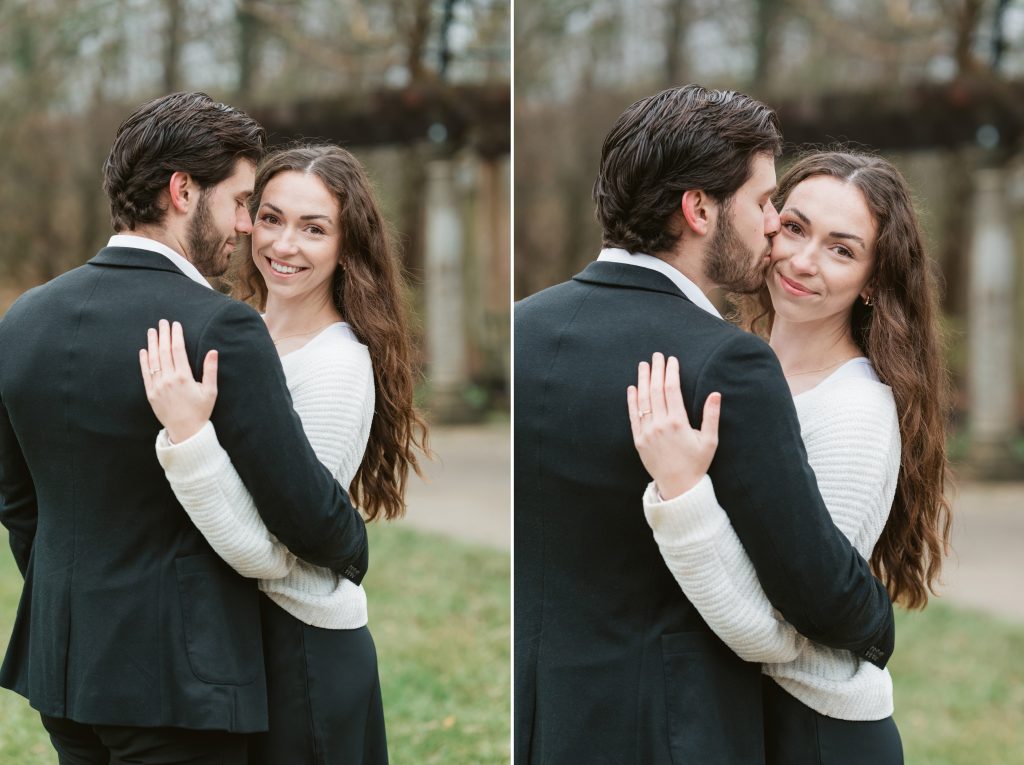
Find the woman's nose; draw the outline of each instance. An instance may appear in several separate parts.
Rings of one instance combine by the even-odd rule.
[[[794,269],[804,273],[814,273],[817,269],[817,256],[815,247],[809,243],[800,247],[794,252],[790,258],[791,263]]]
[[[274,240],[272,244],[274,251],[284,254],[293,253],[296,249],[296,245],[293,236],[286,230],[282,230]]]

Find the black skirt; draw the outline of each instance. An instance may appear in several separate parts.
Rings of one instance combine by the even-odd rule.
[[[892,717],[877,721],[846,721],[822,715],[788,693],[773,680],[765,675],[763,679],[764,719],[767,765],[904,765],[901,738]]]
[[[306,625],[285,611],[261,592],[261,610],[269,705],[269,733],[253,734],[250,743],[250,762],[259,765],[387,765],[388,759],[384,718],[375,647],[368,628],[329,630]]]

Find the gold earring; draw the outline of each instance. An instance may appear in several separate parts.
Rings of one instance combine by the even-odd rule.
[[[863,298],[864,306],[869,307],[873,306],[873,300],[871,296],[870,295]]]

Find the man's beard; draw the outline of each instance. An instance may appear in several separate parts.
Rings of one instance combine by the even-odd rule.
[[[190,260],[202,275],[210,277],[221,276],[227,269],[230,256],[222,254],[226,241],[217,230],[213,223],[206,190],[202,190],[200,194],[195,214],[189,224],[187,235],[187,242]]]
[[[766,270],[768,263],[765,257],[771,252],[769,244],[759,258],[753,250],[746,247],[735,230],[729,208],[725,206],[722,211],[708,247],[705,259],[705,274],[709,281],[728,290],[743,294],[750,294],[758,291],[765,283]]]

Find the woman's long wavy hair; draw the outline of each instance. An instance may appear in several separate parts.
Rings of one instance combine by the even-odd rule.
[[[340,209],[341,257],[345,267],[335,269],[332,286],[335,305],[361,342],[368,347],[373,366],[375,390],[375,409],[365,454],[348,491],[369,519],[401,517],[405,511],[404,494],[409,467],[422,475],[415,449],[429,456],[426,422],[413,404],[415,375],[409,323],[405,306],[401,270],[386,223],[380,213],[369,180],[360,162],[349,152],[334,145],[309,145],[282,149],[268,156],[259,166],[249,207],[254,219],[267,183],[280,172],[293,171],[317,177],[337,200]],[[245,257],[235,270],[231,294],[263,311],[267,297],[267,288],[251,257]]]
[[[949,551],[951,508],[943,490],[948,477],[945,427],[951,402],[949,376],[943,360],[943,346],[938,321],[937,280],[928,257],[909,188],[899,171],[891,163],[877,156],[853,152],[819,151],[803,156],[783,175],[773,201],[780,211],[792,190],[801,182],[815,176],[830,176],[859,189],[877,226],[871,306],[856,300],[851,316],[852,336],[883,382],[891,387],[899,415],[902,446],[901,463],[895,497],[888,520],[871,556],[872,570],[886,586],[892,600],[908,608],[924,608],[939,576],[944,555]],[[741,326],[766,338],[770,335],[774,314],[766,287],[757,294],[737,298],[737,315]]]

